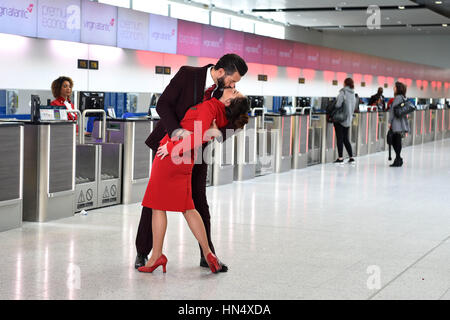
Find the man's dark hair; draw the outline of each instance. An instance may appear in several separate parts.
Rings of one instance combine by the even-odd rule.
[[[239,55],[233,54],[227,54],[223,56],[219,59],[219,60],[214,67],[215,70],[222,68],[224,69],[227,75],[231,75],[236,72],[238,72],[242,78],[248,71],[248,67],[246,63]]]

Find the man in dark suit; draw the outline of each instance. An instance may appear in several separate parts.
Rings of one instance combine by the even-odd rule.
[[[160,97],[156,107],[160,120],[153,131],[147,139],[146,144],[156,153],[161,139],[167,134],[174,140],[189,136],[190,132],[180,128],[180,122],[188,109],[192,106],[212,97],[221,96],[220,91],[228,87],[233,87],[249,69],[244,60],[236,54],[227,54],[220,58],[216,65],[209,65],[202,67],[183,66],[172,79]],[[206,189],[207,165],[202,158],[202,163],[195,163],[192,174],[192,196],[196,209],[200,214],[204,223],[210,248],[215,253],[211,238],[210,212],[206,197]],[[152,210],[143,206],[136,239],[137,256],[135,263],[135,268],[145,265],[149,254],[152,248]],[[200,248],[200,267],[209,267]],[[221,271],[225,273],[228,269],[226,265],[222,264]],[[221,130],[223,134],[226,129],[234,129],[231,124]]]

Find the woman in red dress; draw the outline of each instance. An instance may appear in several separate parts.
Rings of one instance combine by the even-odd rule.
[[[192,232],[197,239],[200,245],[212,272],[218,272],[220,268],[217,257],[211,251],[208,242],[204,225],[200,215],[196,210],[192,198],[191,181],[194,162],[198,155],[203,156],[198,150],[202,144],[221,134],[218,130],[208,130],[226,126],[229,121],[234,123],[236,128],[243,128],[247,120],[241,120],[240,116],[249,112],[249,104],[247,99],[233,88],[225,89],[220,99],[213,98],[190,108],[186,113],[180,124],[182,128],[193,133],[181,140],[173,141],[167,135],[162,139],[152,166],[151,175],[142,204],[144,206],[153,209],[152,220],[153,242],[152,254],[145,267],[137,268],[141,272],[153,272],[158,266],[163,265],[163,272],[166,272],[167,259],[162,252],[164,238],[167,226],[167,220],[166,211],[173,211],[182,212]]]

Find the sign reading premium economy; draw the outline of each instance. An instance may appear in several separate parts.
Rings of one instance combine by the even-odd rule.
[[[37,33],[36,23],[37,19],[37,0],[0,0],[0,33],[6,33],[27,36],[36,37]]]
[[[177,52],[177,35],[178,23],[177,19],[159,15],[150,14],[149,31],[149,41],[147,50],[157,52],[176,54]]]
[[[82,18],[81,21],[81,42],[92,44],[106,45],[111,46],[116,46],[117,42],[117,7],[93,2],[86,0],[82,0],[81,5]]]
[[[37,19],[37,36],[41,38],[54,39],[78,42],[80,41],[81,13],[80,0],[39,0],[39,5],[37,11],[38,16]]]
[[[149,13],[142,12],[129,9],[122,8],[118,8],[118,19],[117,42],[117,46],[122,48],[126,48],[140,50],[148,50],[149,26]]]

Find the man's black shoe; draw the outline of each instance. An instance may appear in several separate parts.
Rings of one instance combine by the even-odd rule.
[[[200,262],[200,266],[205,268],[209,268],[209,266],[205,258],[205,257],[202,256]],[[221,268],[218,272],[226,272],[228,271],[228,267],[220,261],[219,262],[219,266],[220,264]]]
[[[135,262],[135,269],[138,269],[140,267],[145,266],[148,260],[147,255],[145,255],[137,254]]]

